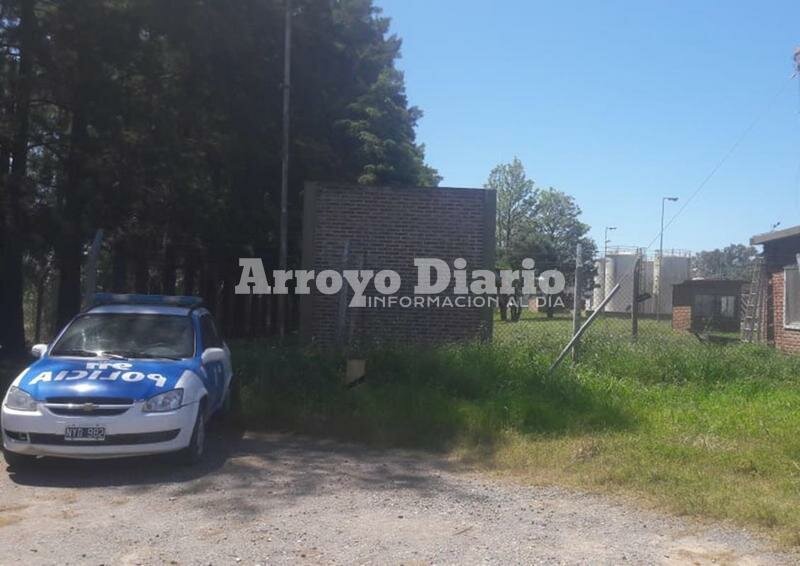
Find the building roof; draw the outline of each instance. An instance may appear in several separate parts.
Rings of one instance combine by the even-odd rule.
[[[697,287],[709,287],[730,285],[728,286],[743,285],[749,282],[737,279],[692,279],[673,285],[673,287],[681,286],[690,287],[694,286]]]
[[[750,245],[758,245],[773,241],[796,236],[800,236],[800,225],[780,230],[754,235],[750,240]]]

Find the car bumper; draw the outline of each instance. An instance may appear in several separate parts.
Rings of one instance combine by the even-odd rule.
[[[36,412],[18,411],[2,407],[0,422],[4,449],[11,452],[34,456],[47,456],[85,459],[136,456],[177,451],[189,446],[198,408],[198,403],[186,405],[177,410],[164,413],[142,413],[141,404],[137,403],[121,415],[107,416],[63,416],[54,414],[41,404]],[[84,427],[105,426],[106,440],[101,442],[64,440],[65,428],[70,425]]]

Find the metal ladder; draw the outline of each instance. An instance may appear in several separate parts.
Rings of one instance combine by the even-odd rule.
[[[766,273],[763,255],[757,255],[752,267],[750,284],[746,293],[742,297],[742,314],[741,337],[744,342],[761,342],[765,337],[764,331],[765,327],[762,315],[764,309],[767,284]]]

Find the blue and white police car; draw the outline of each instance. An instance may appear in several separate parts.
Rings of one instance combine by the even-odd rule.
[[[20,466],[39,456],[78,458],[109,458],[175,452],[188,464],[198,462],[204,454],[206,424],[211,414],[229,407],[233,374],[229,349],[221,337],[211,314],[197,297],[98,294],[90,307],[73,319],[50,345],[36,345],[32,351],[39,359],[22,372],[12,383],[3,400],[0,419],[3,453],[10,467]]]

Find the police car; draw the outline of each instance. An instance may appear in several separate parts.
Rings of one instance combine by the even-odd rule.
[[[211,314],[196,297],[97,294],[90,308],[73,318],[50,345],[35,345],[31,351],[38,359],[13,381],[4,398],[0,415],[3,453],[10,467],[20,466],[39,456],[78,458],[105,458],[176,452],[186,464],[200,461],[204,451],[206,422],[213,413],[230,407],[233,374],[229,349],[219,334]]]

